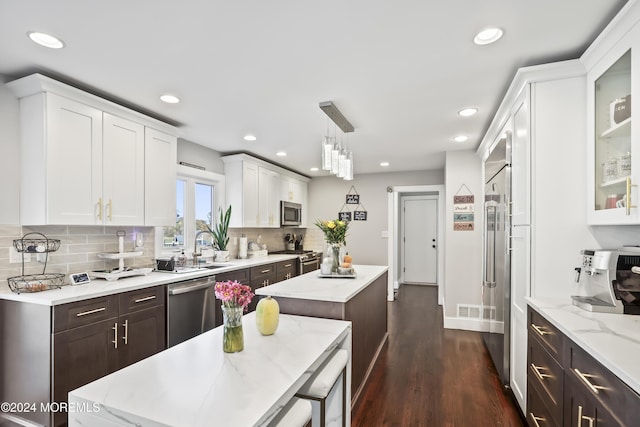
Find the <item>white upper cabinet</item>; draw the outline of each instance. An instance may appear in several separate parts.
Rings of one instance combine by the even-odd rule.
[[[640,121],[633,119],[632,112],[639,111],[640,64],[639,59],[640,49],[635,49],[640,41],[640,32],[637,24],[633,30],[627,33],[612,47],[607,50],[588,72],[587,79],[587,103],[588,123],[587,127],[589,146],[587,154],[588,170],[588,221],[590,225],[609,224],[640,224],[640,214],[638,210],[638,192],[637,185],[640,179]],[[636,93],[631,93],[635,87]]]
[[[258,223],[259,227],[280,227],[279,208],[280,185],[279,182],[280,177],[279,173],[264,167],[259,167],[258,194],[259,205]]]
[[[146,163],[144,168],[145,176],[145,219],[144,223],[148,226],[175,226],[176,220],[176,182],[177,160],[177,137],[151,128],[145,128],[144,158]]]
[[[511,160],[512,193],[510,210],[511,216],[511,222],[513,226],[530,225],[530,202],[531,196],[530,173],[530,122],[530,87],[528,84],[516,104],[513,116],[513,124],[514,130],[512,135]]]
[[[103,113],[103,143],[102,158],[103,184],[102,201],[104,205],[104,225],[133,225],[144,224],[145,198],[141,197],[144,193],[144,142],[144,125],[106,113]]]
[[[225,196],[227,204],[232,206],[232,213],[229,227],[248,227],[273,228],[280,227],[280,200],[293,201],[303,205],[303,219],[307,195],[307,178],[261,160],[244,154],[236,154],[222,157],[225,169],[225,179],[226,187]]]
[[[165,197],[168,191],[175,191],[176,140],[170,134],[176,131],[173,127],[39,74],[35,74],[6,84],[20,99],[21,157],[20,202],[20,222],[25,225],[59,224],[64,225],[171,225],[175,220],[175,197]],[[153,138],[145,140],[147,132],[151,136],[155,130],[146,126],[162,129],[167,133],[164,138],[172,141],[162,147],[152,146]]]

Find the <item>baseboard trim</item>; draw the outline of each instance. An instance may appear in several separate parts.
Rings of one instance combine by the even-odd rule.
[[[491,330],[498,333],[503,333],[504,329],[504,323],[486,319],[472,319],[452,317],[447,317],[445,316],[443,320],[443,325],[445,329],[453,329],[474,331],[483,332],[488,332]]]

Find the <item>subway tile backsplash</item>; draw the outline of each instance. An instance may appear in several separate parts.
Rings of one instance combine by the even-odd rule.
[[[60,273],[67,274],[95,270],[112,269],[118,267],[118,260],[103,260],[98,258],[98,253],[109,252],[118,252],[118,242],[117,231],[125,231],[124,251],[142,251],[143,255],[135,258],[125,259],[125,267],[152,267],[154,255],[154,227],[70,226],[14,226],[0,225],[0,290],[9,290],[6,278],[22,275],[22,262],[10,263],[10,250],[13,246],[13,240],[21,238],[28,233],[40,233],[51,239],[59,239],[61,242],[59,250],[48,254],[46,269],[46,273]],[[38,274],[43,272],[44,263],[38,262],[35,255],[31,253],[31,262],[24,262],[24,274]],[[143,246],[138,248],[134,247],[135,238],[137,233],[143,233]],[[28,237],[40,237],[36,235]]]

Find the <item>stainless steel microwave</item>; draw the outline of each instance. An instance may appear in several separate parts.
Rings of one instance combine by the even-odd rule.
[[[282,227],[287,226],[300,226],[302,219],[302,206],[301,204],[285,201],[281,201],[280,210],[281,217],[280,224]]]

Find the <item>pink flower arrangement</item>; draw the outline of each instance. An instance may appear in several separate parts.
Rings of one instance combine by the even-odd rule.
[[[215,295],[217,299],[221,300],[223,305],[230,308],[237,308],[242,307],[245,312],[254,295],[251,291],[250,286],[244,285],[236,281],[227,281],[223,282],[216,282],[215,289]]]

